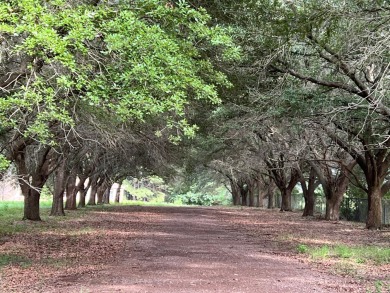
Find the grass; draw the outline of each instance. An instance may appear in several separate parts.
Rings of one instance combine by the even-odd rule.
[[[13,265],[17,264],[23,267],[27,267],[31,265],[31,261],[28,259],[22,256],[13,254],[0,254],[0,270],[1,268],[1,267],[6,266],[10,264],[14,264]]]
[[[0,201],[0,237],[6,235],[24,231],[31,227],[29,227],[23,223],[19,222],[23,219],[23,207],[24,203],[21,201]],[[40,205],[42,213],[44,219],[46,219],[45,211],[48,211],[51,205],[51,201],[42,201]]]
[[[119,205],[146,206],[179,206],[179,205],[170,203],[156,202],[133,201],[125,200],[120,203],[113,203],[109,205],[104,205],[88,206],[84,209],[79,209],[75,211],[65,211],[66,217],[50,217],[49,214],[51,206],[51,200],[41,200],[40,205],[41,217],[44,222],[44,224],[31,225],[31,223],[22,221],[23,215],[23,209],[24,203],[21,201],[0,201],[0,237],[13,234],[19,232],[23,232],[32,229],[40,229],[47,230],[51,228],[51,226],[58,222],[65,221],[70,218],[79,217],[87,213],[92,210],[109,211],[110,207],[114,207]]]
[[[377,265],[390,264],[390,248],[375,246],[358,246],[336,245],[333,246],[325,245],[318,247],[310,247],[304,244],[299,244],[297,247],[297,252],[302,253],[309,254],[312,259],[326,259],[328,258],[344,260],[350,260],[356,263],[364,263],[368,262]]]

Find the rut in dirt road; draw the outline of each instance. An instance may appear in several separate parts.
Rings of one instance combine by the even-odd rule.
[[[69,287],[57,288],[51,292],[148,292],[152,293],[197,292],[263,292],[282,293],[291,292],[360,292],[355,288],[349,287],[345,279],[318,272],[312,269],[308,265],[287,257],[264,253],[247,235],[230,227],[223,219],[223,211],[204,208],[146,208],[141,208],[147,223],[136,239],[128,241],[120,261],[110,265],[109,269],[99,272],[96,277],[79,276],[71,280],[73,285]]]

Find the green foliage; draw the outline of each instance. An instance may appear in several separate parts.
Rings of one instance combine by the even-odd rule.
[[[45,201],[49,201],[52,200],[53,196],[52,192],[50,190],[46,184],[42,189],[40,195],[41,200]]]
[[[195,10],[182,0],[173,9],[158,0],[134,1],[113,5],[105,4],[94,6],[82,1],[76,4],[67,1],[11,0],[0,4],[0,39],[8,39],[8,53],[4,63],[12,71],[19,71],[20,59],[25,66],[25,79],[19,79],[16,87],[1,93],[4,98],[0,102],[0,120],[3,127],[18,128],[25,137],[52,144],[56,144],[56,134],[52,130],[53,125],[74,126],[76,122],[72,111],[81,107],[84,111],[105,112],[103,116],[114,116],[119,123],[125,121],[144,121],[152,115],[160,115],[167,129],[174,133],[173,140],[182,135],[193,136],[197,128],[186,121],[185,114],[191,100],[203,100],[215,104],[220,102],[217,87],[230,85],[224,74],[215,69],[208,55],[212,51],[215,58],[237,59],[240,51],[233,43],[227,29],[209,26],[210,18],[203,9]]]
[[[171,194],[168,199],[169,202],[180,204],[189,205],[211,206],[214,205],[226,205],[230,204],[230,197],[227,197],[227,193],[225,187],[219,187],[214,189],[208,190],[208,192],[206,188],[200,188],[196,185],[190,186],[190,190],[185,193],[181,193]]]
[[[10,163],[6,158],[4,155],[0,154],[0,171],[3,171],[9,168]]]
[[[122,184],[124,189],[130,194],[137,197],[140,201],[145,198],[150,202],[155,203],[163,203],[165,199],[166,195],[166,191],[167,187],[163,179],[157,176],[150,176],[139,179],[135,178],[124,180]]]

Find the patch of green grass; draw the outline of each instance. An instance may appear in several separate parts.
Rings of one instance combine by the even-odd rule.
[[[25,231],[31,227],[25,223],[21,222],[23,217],[23,213],[24,203],[21,201],[0,201],[0,237],[3,236],[13,234],[19,232]],[[42,219],[46,220],[49,210],[51,206],[51,201],[41,201],[40,205],[41,211],[41,215]]]
[[[368,293],[379,293],[390,292],[390,284],[387,284],[387,285],[383,282],[384,281],[378,280],[374,282],[373,287],[374,288],[368,289],[365,291]]]
[[[390,248],[375,246],[357,246],[337,245],[331,246],[325,245],[318,247],[309,247],[303,244],[299,244],[297,248],[298,252],[303,253],[307,253],[314,259],[334,258],[339,259],[346,259],[351,260],[357,263],[364,263],[369,262],[373,263],[377,265],[388,264],[390,263]]]
[[[307,245],[303,244],[299,244],[297,247],[297,251],[300,253],[307,253],[309,248],[308,247]]]
[[[313,248],[309,249],[309,253],[311,254],[312,258],[317,259],[322,258],[326,258],[330,256],[330,248],[328,245],[324,245],[322,246],[317,248]]]
[[[19,255],[11,254],[0,254],[0,268],[4,266],[11,265],[9,264],[15,265],[15,264],[19,265],[23,267],[27,267],[31,265],[31,261],[25,257]]]

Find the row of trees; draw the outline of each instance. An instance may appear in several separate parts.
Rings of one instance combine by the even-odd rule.
[[[215,69],[211,61],[234,59],[238,57],[238,50],[225,30],[219,27],[209,25],[210,18],[203,9],[194,9],[182,1],[176,4],[163,1],[118,1],[10,0],[0,2],[0,117],[1,165],[4,170],[10,162],[14,164],[25,202],[24,219],[40,220],[39,207],[40,191],[50,181],[54,189],[52,215],[64,215],[64,190],[67,195],[66,208],[76,209],[76,193],[81,192],[80,206],[84,206],[86,190],[91,189],[90,204],[94,204],[96,195],[100,202],[104,193],[113,183],[131,175],[136,176],[141,167],[143,171],[166,173],[169,168],[166,163],[172,148],[183,136],[192,137],[197,127],[187,122],[186,115],[192,103],[220,103],[216,87],[229,85],[225,75]],[[84,186],[88,177],[89,186]]]
[[[210,115],[207,125],[214,125],[212,133],[208,130],[198,140],[198,152],[202,163],[224,175],[230,183],[234,202],[253,203],[254,193],[261,198],[274,184],[279,190],[282,197],[281,210],[291,210],[291,192],[297,184],[301,184],[306,204],[304,215],[312,215],[314,210],[314,189],[321,184],[327,201],[326,219],[339,220],[339,207],[344,194],[351,184],[364,190],[368,199],[368,212],[367,227],[371,229],[380,228],[382,220],[381,200],[390,188],[389,171],[390,158],[389,105],[389,32],[390,5],[385,1],[228,1],[222,5],[217,1],[208,2],[198,1],[199,5],[206,5],[212,15],[220,22],[231,25],[235,28],[236,37],[245,54],[245,60],[225,69],[236,88],[224,94],[224,103]]]
[[[26,203],[25,218],[39,220],[39,190],[53,176],[55,188],[53,214],[61,214],[63,189],[70,188],[69,195],[85,188],[83,184],[74,187],[75,178],[90,178],[92,194],[129,175],[136,176],[138,168],[165,175],[187,162],[187,171],[198,171],[206,165],[228,179],[235,204],[241,201],[253,203],[255,194],[261,197],[278,188],[282,196],[282,210],[291,210],[291,191],[299,183],[303,190],[306,203],[304,215],[313,215],[314,191],[320,183],[327,199],[326,219],[338,219],[341,198],[352,183],[366,192],[368,200],[368,229],[381,227],[381,200],[390,188],[388,173],[390,161],[389,53],[390,41],[388,37],[390,13],[388,1],[349,0],[345,1],[291,1],[285,0],[193,1],[68,1],[10,0],[0,3],[0,109],[1,167],[12,161],[16,166]]]

